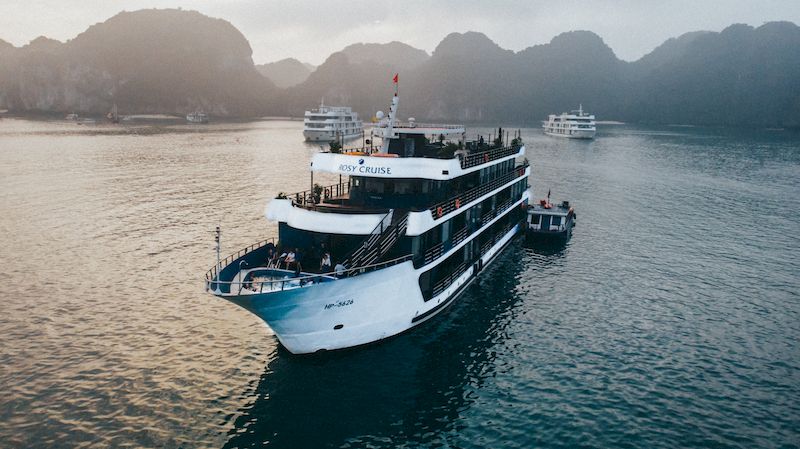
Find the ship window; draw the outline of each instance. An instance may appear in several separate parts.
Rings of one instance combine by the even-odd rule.
[[[541,216],[539,215],[534,214],[532,217],[532,223],[536,225],[538,225],[539,224],[541,220]]]
[[[561,217],[559,216],[554,216],[552,219],[552,225],[559,226],[561,223]]]
[[[373,179],[365,179],[365,190],[369,193],[384,193],[384,184],[383,180]]]

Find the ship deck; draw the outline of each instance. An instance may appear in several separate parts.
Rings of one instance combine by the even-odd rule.
[[[281,269],[270,267],[255,267],[240,270],[233,278],[230,282],[231,288],[230,295],[246,295],[266,293],[306,287],[316,284],[335,281],[338,278],[329,274],[318,274]]]

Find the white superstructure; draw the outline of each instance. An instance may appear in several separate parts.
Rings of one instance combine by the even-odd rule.
[[[548,120],[543,121],[543,127],[545,134],[553,136],[570,138],[585,139],[593,139],[596,133],[596,124],[594,115],[585,113],[580,105],[578,110],[574,110],[569,113],[563,113],[559,115],[553,114],[549,115]]]
[[[323,100],[318,109],[313,109],[309,111],[305,111],[304,120],[304,127],[303,134],[306,140],[311,141],[321,141],[328,142],[336,140],[354,138],[362,135],[363,125],[357,114],[350,107],[332,106],[325,106]]]

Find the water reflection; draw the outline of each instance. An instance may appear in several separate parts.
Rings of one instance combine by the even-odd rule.
[[[550,240],[542,240],[524,239],[524,248],[532,253],[543,256],[563,257],[565,254],[569,245],[569,241],[567,240],[554,239]]]
[[[472,390],[481,388],[486,378],[493,376],[496,353],[493,348],[508,338],[505,330],[514,315],[513,311],[521,297],[515,292],[522,269],[522,248],[514,243],[449,310],[442,315],[405,334],[382,343],[351,350],[308,356],[293,356],[282,348],[267,366],[251,396],[255,401],[234,421],[226,447],[250,447],[267,445],[280,448],[325,447],[395,447],[399,444],[428,444],[441,438],[442,434],[458,426],[460,414],[470,407],[476,396]]]

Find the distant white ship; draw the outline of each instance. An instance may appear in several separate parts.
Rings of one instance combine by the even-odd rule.
[[[201,111],[196,111],[192,113],[186,115],[186,120],[191,123],[208,123],[209,119],[207,114]]]
[[[328,142],[339,139],[346,139],[361,136],[363,129],[363,124],[356,113],[349,107],[325,106],[323,100],[318,109],[313,109],[309,111],[305,111],[304,120],[304,127],[303,134],[306,140],[311,141],[321,141]]]
[[[569,113],[563,113],[559,115],[551,114],[547,121],[543,121],[543,127],[545,134],[553,136],[570,138],[585,139],[593,139],[596,133],[596,127],[595,116],[585,113],[580,105],[578,110],[574,110]]]

